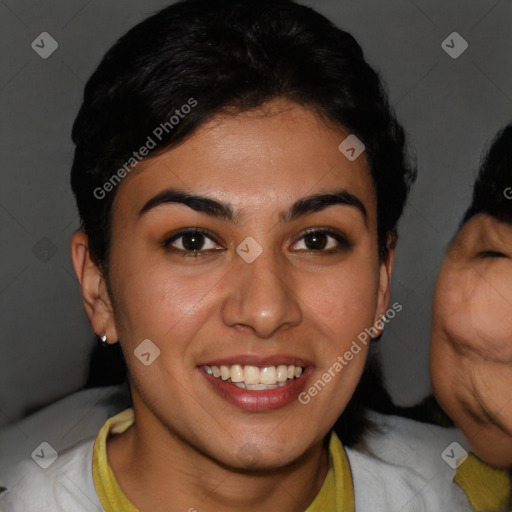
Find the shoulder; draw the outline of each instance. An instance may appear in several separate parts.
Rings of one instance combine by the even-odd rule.
[[[459,429],[440,427],[396,416],[390,416],[368,412],[377,429],[366,436],[364,449],[346,448],[353,478],[356,507],[361,510],[390,510],[413,511],[449,510],[453,512],[472,511],[465,493],[452,481],[456,471],[442,457],[443,452],[455,441],[463,447],[467,443]]]
[[[92,463],[94,439],[88,439],[60,453],[51,465],[44,469],[32,460],[25,460],[18,464],[14,470],[16,483],[0,496],[0,511],[5,512],[46,512],[50,510],[54,512],[97,512],[103,510],[96,493],[92,476]]]

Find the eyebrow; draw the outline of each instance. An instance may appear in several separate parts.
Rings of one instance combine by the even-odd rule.
[[[170,188],[162,191],[145,203],[137,215],[140,217],[155,207],[165,204],[182,204],[198,212],[217,218],[237,223],[240,216],[230,204],[205,196],[198,195],[174,188]],[[367,210],[361,200],[355,195],[342,189],[332,192],[312,195],[304,197],[296,201],[287,211],[280,214],[281,222],[289,222],[303,216],[324,210],[332,205],[344,205],[356,208],[361,214],[366,225],[368,218]]]

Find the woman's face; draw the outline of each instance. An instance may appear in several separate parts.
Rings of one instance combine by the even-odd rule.
[[[434,318],[431,351],[431,373],[436,396],[445,410],[465,433],[477,454],[486,461],[499,466],[512,464],[512,402],[509,397],[512,384],[512,225],[501,222],[488,215],[480,214],[468,221],[454,239],[445,258],[438,278],[434,304]]]
[[[337,148],[349,133],[326,125],[311,111],[280,99],[250,113],[218,117],[202,127],[182,145],[156,157],[124,179],[114,201],[110,269],[115,335],[121,342],[130,373],[134,406],[139,425],[160,422],[170,433],[205,454],[231,467],[279,467],[291,462],[324,437],[347,404],[360,378],[368,351],[365,347],[338,371],[332,369],[364,329],[372,325],[387,308],[390,264],[378,260],[375,190],[363,155],[350,162]],[[329,371],[335,375],[309,401],[297,399]],[[172,190],[206,198],[173,203]],[[242,384],[259,381],[270,389],[243,389]],[[307,199],[323,194],[339,194],[325,198]]]

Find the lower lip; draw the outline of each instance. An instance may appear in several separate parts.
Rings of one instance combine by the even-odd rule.
[[[242,409],[253,412],[267,411],[281,408],[296,400],[298,396],[304,388],[311,373],[311,368],[307,367],[304,371],[301,377],[295,379],[286,385],[278,387],[274,389],[249,391],[238,387],[228,382],[207,373],[201,367],[200,371],[215,391],[224,399],[234,405]]]

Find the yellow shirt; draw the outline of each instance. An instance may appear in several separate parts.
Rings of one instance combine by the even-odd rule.
[[[133,409],[129,408],[108,420],[101,429],[94,444],[93,467],[93,477],[96,490],[101,503],[106,512],[138,512],[134,505],[127,499],[118,484],[113,473],[108,465],[106,447],[106,439],[109,434],[121,433],[128,429],[134,422]],[[305,512],[354,512],[354,499],[352,479],[348,460],[344,449],[337,435],[332,433],[329,445],[329,462],[330,466],[323,485],[319,493]]]

